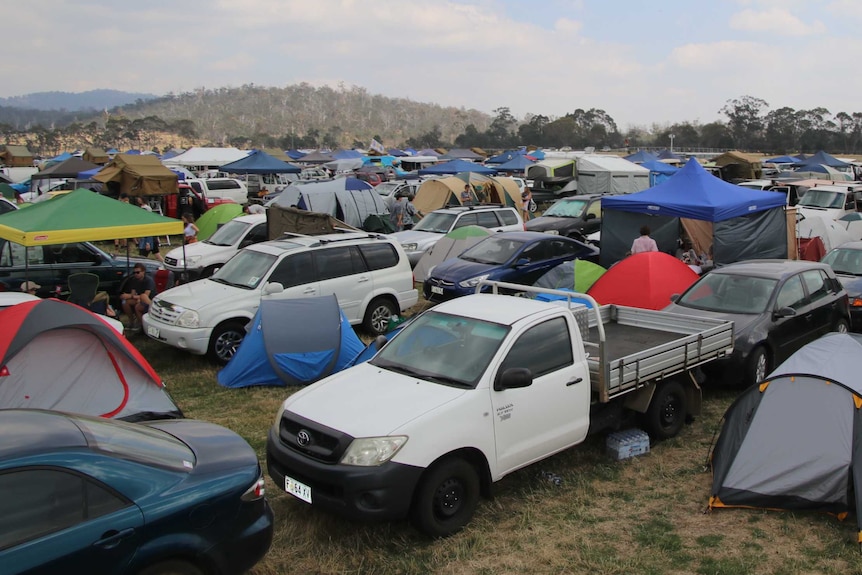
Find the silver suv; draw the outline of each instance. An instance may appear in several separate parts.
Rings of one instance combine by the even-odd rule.
[[[415,267],[422,255],[442,237],[454,229],[470,225],[477,225],[495,231],[524,231],[524,222],[518,210],[511,206],[487,205],[448,207],[436,210],[423,217],[412,229],[391,234],[401,244],[409,259],[411,266]]]

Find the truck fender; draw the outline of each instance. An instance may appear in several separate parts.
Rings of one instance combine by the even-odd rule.
[[[478,472],[480,480],[480,491],[482,496],[486,498],[493,498],[492,487],[493,482],[488,462],[484,454],[478,449],[470,447],[465,447],[449,452],[438,457],[425,468],[426,470],[431,468],[439,461],[452,457],[459,458],[469,462]]]
[[[669,378],[680,382],[685,390],[689,416],[696,416],[701,414],[702,410],[702,396],[701,389],[694,374],[690,371],[682,374]],[[658,383],[653,381],[641,388],[624,396],[624,408],[643,414],[647,411],[654,395]]]

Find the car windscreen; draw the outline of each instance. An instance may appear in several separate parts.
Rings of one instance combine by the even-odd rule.
[[[818,190],[813,188],[808,190],[800,200],[798,205],[804,207],[813,207],[839,209],[843,208],[845,203],[845,193],[826,190]]]
[[[862,276],[862,250],[842,248],[839,247],[830,251],[821,261],[831,266],[836,274],[845,275]]]
[[[457,215],[449,213],[434,213],[432,212],[421,219],[413,228],[414,231],[421,231],[446,234],[450,231]]]
[[[458,257],[463,260],[484,264],[499,265],[506,262],[523,246],[524,242],[522,241],[498,237],[499,236],[489,236],[464,252]]]
[[[377,193],[382,196],[388,196],[396,190],[401,184],[393,182],[383,182],[374,188]]]
[[[255,289],[269,272],[277,258],[273,255],[253,250],[244,249],[240,251],[232,258],[211,277],[211,281],[248,289]]]
[[[168,433],[139,424],[128,423],[114,420],[101,420],[93,418],[70,417],[86,437],[89,446],[93,449],[108,453],[120,458],[179,471],[191,472],[196,462],[195,455],[189,446]]]
[[[776,279],[751,276],[719,273],[712,273],[703,277],[683,294],[676,303],[681,306],[716,312],[732,314],[758,314],[764,312],[778,282]]]
[[[584,200],[562,200],[555,203],[542,214],[543,216],[566,217],[575,218],[581,216],[588,202]]]
[[[220,227],[213,233],[211,237],[203,242],[220,246],[230,246],[238,242],[248,228],[250,224],[235,220],[231,220]]]
[[[433,311],[428,311],[412,321],[370,361],[372,365],[439,384],[457,387],[474,388],[509,332],[510,327],[487,321]]]

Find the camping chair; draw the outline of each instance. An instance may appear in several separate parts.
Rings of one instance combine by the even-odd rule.
[[[96,296],[99,285],[99,276],[94,273],[77,273],[69,275],[67,280],[69,292],[68,301],[85,308],[89,309]]]

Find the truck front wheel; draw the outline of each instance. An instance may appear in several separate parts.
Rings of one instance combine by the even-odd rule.
[[[411,521],[416,529],[425,534],[435,538],[446,537],[459,531],[470,521],[478,504],[480,493],[480,483],[477,471],[471,464],[461,458],[449,458],[439,462],[428,470],[418,486],[411,512]]]
[[[671,380],[658,385],[645,416],[645,423],[648,432],[653,438],[659,440],[666,439],[676,436],[681,430],[685,422],[687,414],[685,390],[679,382]]]

